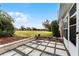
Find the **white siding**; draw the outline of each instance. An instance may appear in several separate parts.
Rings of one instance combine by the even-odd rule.
[[[65,39],[65,36],[64,38],[64,43],[67,49],[69,50],[69,45],[68,40]]]
[[[72,57],[73,56],[78,56],[77,51],[77,47],[75,46],[69,41],[69,49],[68,49]]]

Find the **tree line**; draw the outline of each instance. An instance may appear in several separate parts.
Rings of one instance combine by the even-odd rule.
[[[16,31],[49,31],[46,29],[40,29],[33,27],[26,27],[22,26],[19,28],[15,28]]]
[[[59,33],[58,27],[59,28],[57,20],[55,20],[51,22],[48,21],[50,20],[46,20],[41,24],[46,28],[44,29],[38,29],[34,27],[31,28],[29,27],[26,28],[23,26],[20,27],[22,28],[18,29],[13,26],[13,22],[14,22],[11,16],[9,15],[4,11],[0,10],[0,37],[5,36],[13,36],[13,35],[16,29],[17,30],[22,30],[23,31],[28,30],[33,31],[31,30],[38,31],[51,31],[52,32],[54,36],[60,36]]]

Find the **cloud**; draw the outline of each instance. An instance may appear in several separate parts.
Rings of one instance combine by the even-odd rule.
[[[39,28],[44,28],[42,25],[42,20],[39,19],[36,23],[35,20],[37,20],[32,18],[34,17],[32,17],[28,14],[27,14],[20,12],[8,12],[9,15],[14,19],[14,23],[13,23],[16,28],[20,28],[21,26],[28,27],[35,27],[41,29]]]
[[[8,12],[9,15],[12,16],[13,20],[14,18],[14,26],[20,28],[22,26],[26,27],[28,22],[31,18],[31,16],[30,15],[19,12]]]

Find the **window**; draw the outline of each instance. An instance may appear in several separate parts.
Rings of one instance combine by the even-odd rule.
[[[70,11],[70,16],[72,16],[76,11],[76,3],[75,3]]]
[[[64,29],[64,36],[68,41],[68,29]]]
[[[68,41],[68,17],[66,17],[66,19],[64,21],[64,36]]]
[[[70,29],[70,40],[75,46],[76,44],[76,26],[71,26]]]
[[[70,19],[69,21],[70,25],[69,23],[70,32],[69,30],[70,34],[69,37],[70,35],[70,41],[76,46],[76,4],[74,4],[70,11]],[[71,15],[75,14],[74,16]],[[71,18],[71,16],[72,16],[72,17]]]
[[[76,24],[76,16],[72,16],[74,17],[70,18],[70,25]]]

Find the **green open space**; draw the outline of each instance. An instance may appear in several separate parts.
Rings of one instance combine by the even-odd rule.
[[[44,31],[15,31],[14,35],[16,36],[25,37],[34,37],[36,35],[40,34],[41,37],[52,37],[52,32]]]

